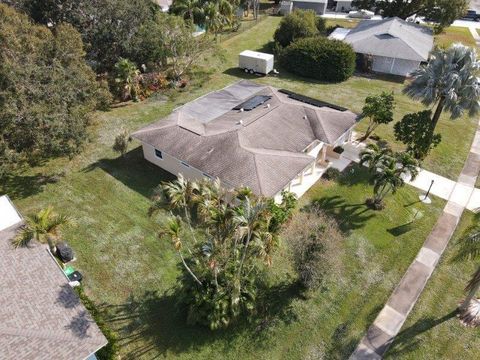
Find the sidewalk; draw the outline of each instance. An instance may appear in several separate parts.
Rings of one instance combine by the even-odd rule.
[[[454,232],[464,210],[473,199],[476,189],[474,188],[480,169],[480,131],[478,128],[463,169],[451,192],[447,203],[440,217],[415,258],[385,305],[351,356],[349,360],[372,359],[381,359],[400,330],[407,317],[418,299],[437,264],[450,239]]]

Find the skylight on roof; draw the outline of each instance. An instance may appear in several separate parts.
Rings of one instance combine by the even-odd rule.
[[[251,98],[240,104],[234,107],[233,110],[239,110],[243,109],[245,111],[250,111],[263,104],[270,99],[271,99],[271,96],[263,95],[256,95]]]

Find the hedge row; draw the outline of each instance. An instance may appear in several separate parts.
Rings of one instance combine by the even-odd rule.
[[[306,77],[314,78],[322,81],[333,82],[341,82],[347,80],[354,73],[356,56],[352,47],[348,44],[338,40],[333,40],[320,36],[315,37],[303,38],[295,41],[281,51],[280,58],[281,65],[290,72]]]

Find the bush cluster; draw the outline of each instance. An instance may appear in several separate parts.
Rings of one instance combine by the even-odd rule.
[[[95,322],[108,341],[108,344],[96,352],[96,355],[99,360],[114,360],[118,358],[118,337],[116,333],[111,329],[107,325],[102,314],[99,310],[95,304],[85,293],[81,286],[75,288],[76,292],[80,299],[82,303],[89,312],[95,321]]]
[[[326,30],[325,20],[321,17],[317,17],[314,11],[310,10],[305,11],[301,10],[297,10],[286,16],[284,16],[274,34],[274,41],[282,47],[290,45],[294,41],[301,38],[311,37],[325,34]]]
[[[281,65],[291,72],[301,76],[308,77],[329,82],[341,82],[346,80],[353,75],[355,68],[355,60],[356,56],[354,50],[350,45],[343,42],[322,37],[312,37],[297,40],[284,49],[281,54],[280,59]]]
[[[300,281],[307,289],[315,289],[321,287],[325,282],[328,277],[337,277],[341,274],[342,266],[343,237],[336,222],[330,217],[325,214],[318,207],[314,206],[311,209],[298,213],[292,220],[283,232],[283,238],[290,247],[293,265],[298,275]]]

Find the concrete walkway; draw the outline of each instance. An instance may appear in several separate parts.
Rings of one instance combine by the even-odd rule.
[[[431,185],[430,193],[445,200],[449,200],[453,193],[454,189],[456,190],[455,197],[460,198],[471,197],[471,201],[466,205],[467,209],[477,212],[480,208],[480,189],[475,189],[473,197],[471,196],[471,192],[469,188],[465,188],[460,186],[455,187],[456,182],[447,178],[441,176],[427,170],[419,168],[419,172],[414,181],[407,180],[406,183],[422,191],[427,192]],[[345,150],[341,157],[358,163],[360,159],[360,152],[367,146],[363,143],[354,142],[344,146]]]
[[[395,338],[423,290],[428,280],[433,272],[457,225],[464,210],[471,200],[477,177],[480,171],[480,122],[469,153],[457,183],[454,186],[444,210],[424,244],[385,305],[351,356],[349,360],[372,359],[381,359]]]

